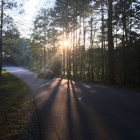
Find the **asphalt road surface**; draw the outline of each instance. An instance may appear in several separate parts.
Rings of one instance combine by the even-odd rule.
[[[4,68],[24,81],[33,92],[34,101],[36,106],[40,125],[41,135],[42,140],[140,140],[140,95],[139,93],[123,89],[116,88],[85,83],[83,82],[68,81],[68,80],[58,78],[50,79],[43,79],[37,78],[37,74],[24,69],[20,67],[11,66],[4,63]]]

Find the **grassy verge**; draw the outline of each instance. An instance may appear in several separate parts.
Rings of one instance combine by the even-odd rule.
[[[14,76],[7,72],[8,71],[3,70],[2,73],[2,79],[0,82],[0,140],[13,140],[17,139],[22,135],[24,135],[29,128],[29,124],[35,112],[33,102],[30,91],[28,89],[24,83]]]

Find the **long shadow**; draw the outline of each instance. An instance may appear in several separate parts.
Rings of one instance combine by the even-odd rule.
[[[93,137],[89,124],[88,126],[88,121],[86,120],[88,120],[86,112],[81,104],[79,99],[76,94],[77,94],[74,86],[72,82],[73,81],[68,81],[68,87],[67,91],[68,91],[67,101],[68,111],[67,116],[68,116],[67,120],[68,118],[69,139],[72,140],[94,140],[94,135]],[[70,97],[70,94],[70,85],[72,88],[72,93]],[[75,112],[70,108],[72,108],[73,105],[73,108],[76,108]],[[72,100],[72,95],[75,98],[73,99]],[[78,114],[76,116],[74,113]],[[73,120],[77,120],[76,122]],[[76,117],[77,117],[77,118],[73,118]],[[76,119],[78,118],[78,120]],[[73,117],[72,115],[73,114]]]
[[[51,80],[47,80],[49,81],[42,80],[40,83],[39,87],[37,89],[34,93],[35,94],[37,94],[45,90],[43,89],[48,87],[49,88],[51,84],[56,80],[54,79]],[[45,82],[45,83],[44,84],[44,82]],[[42,86],[42,84],[43,84],[43,85]]]
[[[68,79],[67,86],[67,119],[68,123],[67,121],[68,125],[68,134],[69,140],[72,140],[73,137],[71,136],[73,136],[72,131],[73,129],[72,122],[73,124],[72,119],[71,113],[72,113],[70,99],[70,84]]]
[[[46,139],[42,136],[44,135],[43,132],[46,128],[47,130],[47,125],[42,125],[42,123],[45,124],[49,117],[48,116],[47,111],[51,110],[51,107],[53,103],[54,99],[58,89],[61,82],[61,79],[59,82],[57,86],[55,87],[57,87],[52,93],[48,100],[44,103],[42,107],[40,108],[37,107],[37,102],[39,101],[36,101],[35,96],[40,93],[46,90],[43,88],[49,88],[51,84],[56,80],[54,79],[50,81],[45,82],[47,83],[46,84],[38,88],[39,89],[35,91],[37,92],[32,93],[33,100],[35,107],[35,113],[33,117],[32,115],[32,118],[29,123],[28,126],[28,131],[27,129],[26,133],[22,134],[21,140],[30,139],[37,140],[41,140]],[[45,112],[44,113],[44,108],[45,108]],[[44,83],[44,81],[41,82]],[[41,83],[40,85],[42,85]],[[48,107],[46,108],[44,107]]]
[[[51,115],[52,115],[51,112],[52,107],[55,101],[55,98],[60,86],[62,79],[58,81],[57,85],[55,85],[55,87],[51,93],[49,97],[50,98],[46,98],[45,102],[43,102],[41,107],[37,107],[37,113],[39,121],[41,132],[41,138],[42,140],[49,139],[49,137],[48,139],[49,135],[50,129],[53,129],[52,123],[51,120],[52,122]],[[44,87],[41,87],[35,94],[45,91],[44,92],[47,90],[42,88]],[[45,87],[49,88],[51,83],[50,83]],[[36,99],[35,103],[36,105],[38,101],[39,103],[39,100],[37,101]],[[57,132],[53,132],[57,134],[55,135],[58,135]],[[45,97],[45,92],[44,94],[44,99]],[[52,81],[53,82],[56,80]],[[55,130],[51,130],[53,131]]]
[[[140,118],[140,101],[139,103],[137,98],[136,100],[136,95],[134,95],[134,100],[133,98],[129,98],[130,96],[129,94],[127,97],[127,92],[125,93],[122,92],[124,91],[118,92],[117,90],[113,90],[109,88],[107,89],[102,87],[96,86],[90,87],[87,91],[87,88],[82,84],[78,84],[76,81],[75,84],[76,88],[80,89],[81,91],[81,95],[83,98],[83,102],[87,109],[89,109],[90,107],[91,112],[95,112],[97,114],[98,118],[102,119],[102,127],[111,132],[110,133],[110,139],[113,138],[113,134],[111,134],[112,131],[118,138],[125,139],[133,139],[137,140],[140,139],[140,132],[139,134],[140,128],[140,119],[137,118]],[[117,137],[114,137],[114,139],[117,139]],[[137,97],[139,97],[138,94]],[[125,100],[126,98],[127,100],[127,101]],[[126,96],[125,98],[123,97]]]
[[[32,115],[32,118],[29,123],[28,126],[28,130],[23,134],[22,135],[20,138],[20,140],[30,139],[37,140],[43,140],[43,133],[42,133],[46,126],[45,125],[43,129],[42,126],[43,128],[42,122],[46,123],[45,116],[46,118],[47,119],[46,115],[43,115],[46,113],[44,112],[44,114],[40,114],[43,113],[42,109],[43,110],[45,106],[47,106],[49,110],[49,106],[51,109],[51,104],[53,104],[53,97],[56,95],[53,93],[57,93],[57,91],[55,92],[54,90],[53,92],[48,100],[49,101],[46,101],[43,105],[41,109],[37,107],[37,102],[40,101],[36,99],[36,95],[40,94],[42,92],[46,91],[46,88],[49,88],[54,81],[55,83],[55,79],[49,80],[43,79],[39,79],[41,80],[40,85],[37,89],[34,93],[34,91],[32,91],[33,102],[35,107],[35,113],[33,117]],[[37,83],[35,82],[39,82],[35,80],[34,83],[35,84]],[[40,117],[44,116],[43,118]],[[60,80],[59,82],[61,82]],[[43,83],[43,87],[42,85]],[[57,85],[56,87],[58,87]],[[51,101],[52,99],[52,103]]]

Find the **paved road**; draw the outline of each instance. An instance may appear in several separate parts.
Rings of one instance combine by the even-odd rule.
[[[39,122],[41,130],[42,140],[140,140],[140,94],[138,93],[122,89],[96,85],[82,82],[69,81],[62,79],[58,78],[50,79],[39,79],[35,73],[29,71],[19,67],[5,65],[4,67],[10,72],[18,77],[26,83],[33,92],[34,99],[37,109],[37,113],[39,117]]]

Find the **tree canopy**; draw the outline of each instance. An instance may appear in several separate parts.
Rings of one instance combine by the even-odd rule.
[[[54,7],[50,8],[51,9],[42,8],[38,11],[34,19],[32,33],[25,46],[28,53],[29,62],[27,65],[34,68],[37,72],[41,68],[49,68],[53,69],[56,73],[69,76],[68,78],[87,81],[108,83],[113,84],[118,84],[128,86],[140,86],[140,55],[139,57],[140,49],[140,23],[140,0],[116,0],[118,1],[107,0],[56,0]],[[9,24],[6,25],[7,29],[3,37],[3,39],[7,40],[7,44],[2,43],[5,46],[8,46],[8,41],[7,36],[12,41],[13,37],[16,40],[18,39],[19,35],[18,29],[12,26],[12,19],[9,17],[7,17],[7,24],[9,19]],[[14,44],[10,47],[11,49],[11,54],[15,54],[17,47],[13,47],[18,42],[9,42]],[[4,52],[9,51],[8,48],[4,47]]]

